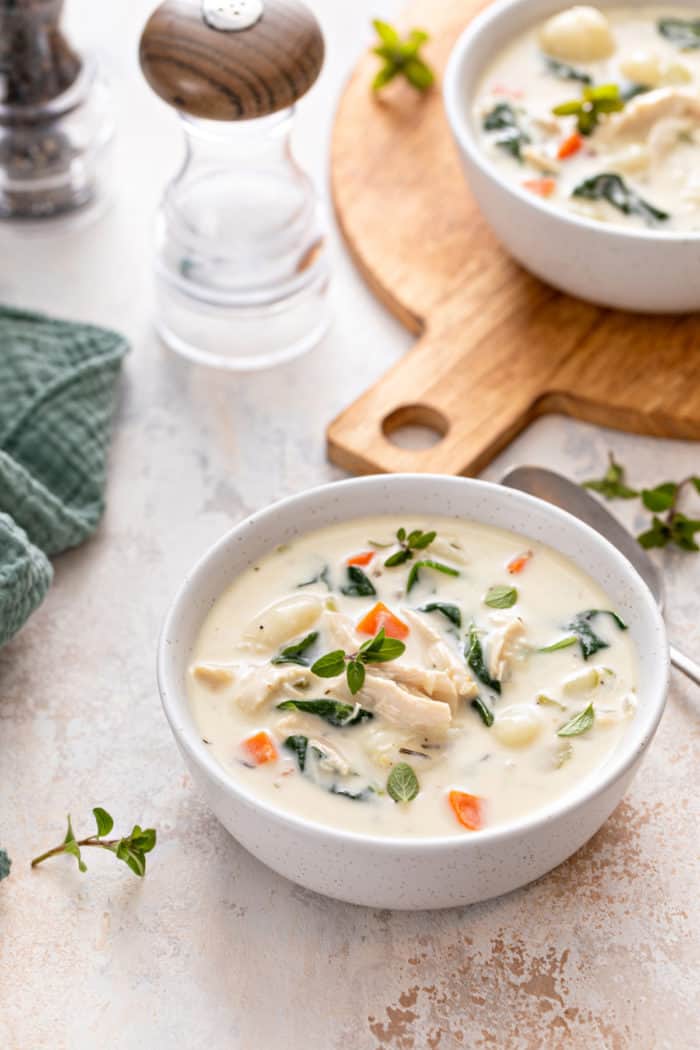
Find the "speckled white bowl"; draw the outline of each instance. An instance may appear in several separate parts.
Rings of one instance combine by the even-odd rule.
[[[566,0],[497,0],[472,22],[456,42],[446,70],[443,90],[446,112],[468,182],[484,216],[503,245],[523,266],[556,288],[599,305],[646,313],[683,313],[700,310],[700,234],[616,227],[558,210],[503,176],[481,147],[472,105],[483,73],[502,48],[520,34],[568,5]],[[625,7],[640,8],[639,0],[595,0],[598,8]],[[688,0],[687,6],[700,8],[699,0]]]
[[[653,736],[664,707],[668,675],[667,641],[659,610],[645,584],[619,552],[593,530],[557,508],[516,491],[478,480],[427,475],[396,475],[361,478],[320,487],[285,500],[255,514],[227,534],[196,565],[182,584],[163,626],[158,650],[158,681],[164,709],[178,745],[193,776],[220,821],[243,846],[278,873],[320,893],[362,905],[398,909],[424,909],[472,903],[510,891],[546,873],[583,845],[599,828],[619,802]],[[628,624],[639,655],[639,703],[637,712],[612,758],[569,794],[524,820],[461,836],[419,839],[374,837],[323,826],[305,818],[276,810],[230,779],[202,741],[186,698],[186,675],[193,644],[206,615],[229,582],[271,549],[312,529],[356,517],[391,512],[400,516],[427,517],[436,512],[507,528],[548,544],[570,558],[603,586]]]

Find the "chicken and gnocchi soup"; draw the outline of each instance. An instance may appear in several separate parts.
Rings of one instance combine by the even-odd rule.
[[[700,231],[700,7],[634,6],[602,10],[587,6],[574,6],[555,15],[513,41],[491,64],[477,92],[475,117],[483,149],[506,178],[557,207],[600,222],[665,231]]]
[[[635,710],[636,660],[629,634],[611,596],[572,563],[546,546],[491,527],[456,519],[400,519],[379,516],[326,527],[276,549],[238,577],[212,608],[196,640],[188,673],[188,694],[202,739],[233,779],[267,803],[327,825],[377,835],[435,836],[468,834],[525,816],[553,802],[609,759]]]

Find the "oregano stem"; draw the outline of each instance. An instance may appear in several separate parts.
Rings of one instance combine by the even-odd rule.
[[[110,849],[120,841],[119,839],[106,840],[97,838],[97,836],[92,836],[76,842],[78,847],[89,846],[96,846],[101,848]],[[34,858],[31,862],[30,867],[33,868],[47,859],[53,856],[59,855],[66,852],[64,842]]]

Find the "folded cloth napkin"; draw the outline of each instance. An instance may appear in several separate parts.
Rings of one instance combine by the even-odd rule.
[[[103,509],[107,453],[121,361],[129,346],[118,333],[89,325],[53,320],[38,314],[0,307],[0,646],[14,634],[44,597],[53,574],[47,556],[79,544],[95,530]]]

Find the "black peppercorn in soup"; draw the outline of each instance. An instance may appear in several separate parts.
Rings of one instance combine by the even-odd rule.
[[[571,562],[548,547],[495,528],[448,518],[417,520],[381,516],[350,521],[309,533],[274,551],[243,573],[221,596],[206,619],[195,644],[188,673],[189,698],[202,738],[233,779],[269,804],[327,825],[378,835],[430,836],[473,832],[525,816],[557,800],[607,760],[635,712],[636,660],[630,637],[611,596]]]
[[[700,231],[700,7],[641,6],[601,10],[585,5],[564,9],[515,39],[494,61],[482,79],[475,103],[475,118],[483,148],[504,177],[557,208],[606,223],[665,231]]]

